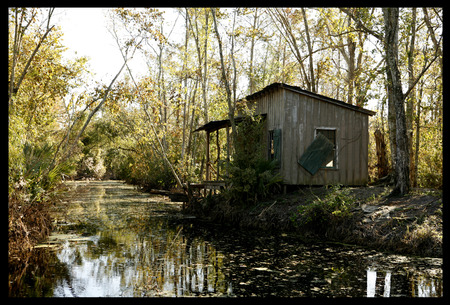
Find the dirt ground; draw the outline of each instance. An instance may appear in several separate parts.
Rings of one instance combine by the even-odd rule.
[[[292,190],[284,195],[278,195],[249,208],[238,207],[230,205],[219,198],[213,203],[209,202],[207,208],[204,203],[202,210],[190,211],[208,221],[226,224],[251,229],[286,232],[286,234],[293,234],[304,240],[322,240],[359,245],[397,253],[425,256],[442,257],[442,191],[429,189],[414,189],[409,195],[391,198],[387,196],[391,191],[391,187],[377,186],[349,187],[349,196],[353,197],[354,204],[349,217],[329,224],[325,230],[315,231],[314,224],[304,227],[296,225],[291,216],[298,212],[298,207],[309,203],[318,198],[324,198],[332,189],[324,187],[305,187]]]

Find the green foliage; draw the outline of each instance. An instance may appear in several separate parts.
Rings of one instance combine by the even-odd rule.
[[[148,160],[144,166],[146,170],[142,171],[140,168],[143,163],[137,163],[133,168],[131,175],[132,179],[135,179],[135,183],[140,185],[146,189],[164,189],[168,190],[176,186],[176,181],[170,169],[166,164],[161,158],[153,158]]]
[[[67,175],[72,171],[72,167],[69,162],[64,162],[56,165],[50,171],[49,169],[53,159],[54,152],[53,147],[46,143],[40,146],[31,144],[26,141],[22,152],[24,160],[23,166],[20,171],[15,173],[9,182],[14,184],[10,186],[10,196],[13,197],[18,198],[27,203],[34,202],[43,202],[51,196],[54,189],[60,182],[62,175]]]
[[[237,136],[233,158],[229,166],[230,177],[228,179],[228,183],[230,187],[225,193],[226,198],[233,203],[242,204],[252,204],[267,197],[271,194],[280,190],[280,185],[282,182],[282,178],[276,171],[276,160],[272,161],[264,159],[264,147],[262,139],[265,121],[260,118],[254,118],[249,116],[237,126]]]
[[[79,177],[93,177],[97,179],[102,179],[106,171],[104,164],[102,153],[102,149],[98,148],[89,151],[82,159],[79,165],[77,173]]]
[[[419,160],[417,176],[417,183],[419,187],[434,188],[442,188],[443,182],[443,167],[442,126],[437,122],[428,122],[428,128],[423,128],[421,132],[420,143]]]
[[[73,60],[66,60],[63,55],[65,50],[61,38],[63,34],[58,27],[54,27],[43,40],[44,23],[37,16],[46,14],[47,9],[33,8],[25,9],[10,9],[11,17],[18,13],[17,18],[9,18],[8,63],[8,75],[13,89],[10,96],[8,111],[9,119],[9,186],[9,199],[16,199],[24,203],[43,202],[47,200],[61,180],[62,175],[70,174],[73,170],[70,159],[62,162],[55,156],[56,148],[65,134],[61,129],[67,116],[64,99],[71,89],[80,86],[85,70],[86,58],[77,58]],[[14,24],[19,20],[21,24]]]
[[[339,185],[336,185],[331,187],[327,195],[323,198],[316,197],[315,199],[306,202],[306,204],[298,206],[297,212],[292,215],[291,219],[296,225],[303,226],[314,227],[316,231],[323,232],[333,221],[342,220],[352,215],[352,210],[355,206],[356,202],[354,197],[350,195],[350,191],[348,188],[344,188]]]

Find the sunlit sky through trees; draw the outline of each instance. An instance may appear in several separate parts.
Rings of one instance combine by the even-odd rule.
[[[89,63],[90,70],[93,74],[93,80],[105,83],[109,82],[117,72],[121,65],[123,60],[117,45],[110,31],[111,25],[109,14],[110,8],[57,8],[55,12],[55,21],[61,27],[64,34],[63,39],[63,44],[68,48],[66,55],[69,59],[78,56],[86,56],[90,58]],[[184,35],[184,24],[183,19],[174,8],[157,8],[164,12],[165,35],[170,34],[169,41],[178,43],[182,43]],[[145,75],[149,68],[141,53],[134,57],[130,63],[130,67],[135,75]],[[364,107],[372,110],[376,110],[376,100],[370,100],[368,104]],[[242,89],[242,96],[238,96],[238,98],[244,97],[246,90]],[[242,79],[246,86],[247,79]]]

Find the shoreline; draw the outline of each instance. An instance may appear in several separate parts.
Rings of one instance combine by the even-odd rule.
[[[388,252],[399,254],[426,257],[442,257],[443,246],[442,241],[442,192],[438,190],[431,190],[415,189],[407,196],[387,198],[391,188],[379,187],[343,187],[339,189],[346,193],[340,197],[332,197],[336,189],[324,187],[304,187],[284,195],[278,195],[252,206],[234,205],[227,202],[219,195],[208,197],[192,203],[185,208],[184,213],[196,216],[201,221],[228,226],[235,226],[245,229],[261,230],[271,232],[292,234],[301,240],[308,241],[335,242],[367,247]],[[339,199],[345,202],[350,202],[347,210],[326,214],[321,206],[327,203],[327,198]],[[309,211],[309,222],[305,220],[305,211]],[[315,210],[310,209],[311,205]],[[313,216],[311,220],[311,211]]]

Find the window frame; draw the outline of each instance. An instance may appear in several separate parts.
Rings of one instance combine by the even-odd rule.
[[[339,168],[338,155],[338,130],[340,130],[336,127],[326,127],[320,126],[314,128],[314,138],[316,138],[318,134],[318,131],[322,130],[331,131],[335,131],[334,138],[335,141],[333,151],[334,151],[333,166],[327,167],[329,166],[321,166],[320,169],[331,170],[338,170]]]

